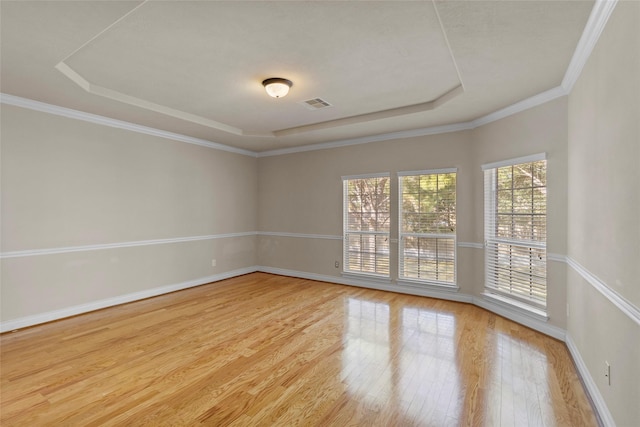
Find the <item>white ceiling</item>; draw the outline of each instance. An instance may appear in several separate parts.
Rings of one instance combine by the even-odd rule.
[[[1,1],[1,92],[257,152],[399,132],[474,120],[522,100],[560,86],[595,2],[591,1],[282,1],[142,1]],[[279,99],[268,98],[260,82],[268,77],[283,77],[294,81],[289,96]],[[333,106],[316,111],[306,108],[301,102],[318,96]]]

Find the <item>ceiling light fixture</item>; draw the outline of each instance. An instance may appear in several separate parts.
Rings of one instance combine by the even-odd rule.
[[[263,81],[262,83],[268,95],[275,98],[280,98],[286,96],[289,90],[292,85],[292,81],[282,78],[270,78]]]

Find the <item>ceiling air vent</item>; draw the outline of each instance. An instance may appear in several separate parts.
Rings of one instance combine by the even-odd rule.
[[[307,100],[301,102],[304,106],[311,110],[316,110],[331,107],[332,105],[326,101],[320,98],[315,98]]]

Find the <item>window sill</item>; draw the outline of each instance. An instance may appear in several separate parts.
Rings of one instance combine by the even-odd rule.
[[[368,282],[374,282],[383,284],[387,284],[387,285],[391,283],[391,278],[388,276],[369,274],[364,273],[342,272],[341,275],[342,277],[350,279],[357,281]]]
[[[450,292],[455,293],[459,291],[459,287],[455,284],[448,284],[433,282],[416,281],[408,279],[397,279],[397,285],[404,287],[408,287],[420,289],[424,289],[436,291],[446,292]]]
[[[481,295],[489,302],[510,310],[530,317],[542,321],[547,322],[549,318],[544,310],[529,306],[521,302],[499,295],[486,292]]]

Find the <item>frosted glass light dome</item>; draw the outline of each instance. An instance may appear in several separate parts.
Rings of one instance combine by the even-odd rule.
[[[270,78],[263,81],[262,83],[265,88],[266,92],[272,97],[279,98],[283,97],[287,95],[291,86],[292,86],[292,82],[286,79],[280,78]]]

